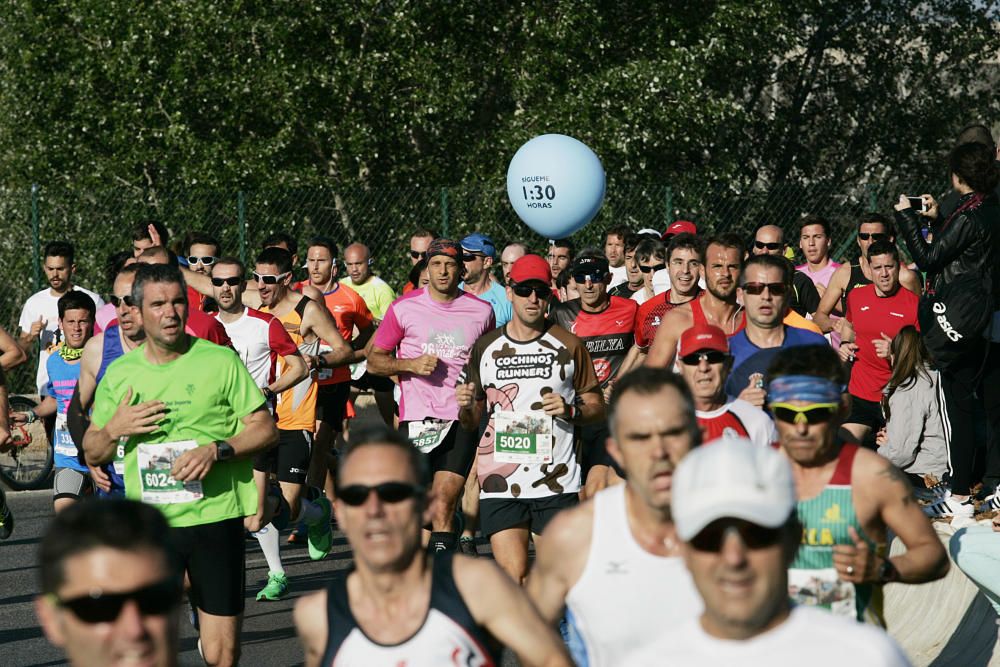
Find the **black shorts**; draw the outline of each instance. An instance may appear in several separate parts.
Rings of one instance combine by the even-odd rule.
[[[237,616],[244,612],[245,578],[245,531],[242,517],[227,520],[195,526],[171,528],[171,536],[184,570],[188,572],[191,585],[189,598],[193,606],[209,614],[221,616]]]
[[[267,473],[275,473],[278,481],[299,484],[305,483],[310,463],[312,436],[312,432],[301,430],[289,430],[279,429],[279,441],[277,446],[255,456],[253,460],[254,470]]]
[[[366,371],[361,377],[356,380],[352,380],[351,385],[360,390],[371,390],[377,392],[389,392],[393,391],[395,384],[389,377],[374,375]]]
[[[541,535],[547,525],[559,511],[578,505],[579,499],[578,493],[564,493],[546,497],[527,499],[497,498],[480,498],[479,519],[481,532],[488,537],[504,530],[524,525],[534,534]]]
[[[870,427],[872,431],[876,431],[884,426],[885,423],[880,403],[866,400],[853,395],[851,395],[851,410],[849,415],[844,421],[845,424],[860,424]]]
[[[475,458],[478,441],[477,432],[464,429],[458,421],[453,421],[450,426],[448,431],[440,445],[427,454],[429,466],[432,473],[444,471],[467,477],[470,471]],[[409,439],[409,421],[401,421],[399,425],[400,433]]]
[[[586,425],[579,427],[581,444],[580,461],[583,481],[585,480],[591,468],[596,465],[602,465],[612,467],[620,477],[625,477],[622,470],[607,451],[606,441],[610,434],[607,423],[603,421],[598,423]]]
[[[346,410],[346,406],[350,392],[351,382],[341,382],[333,384],[318,385],[316,409],[316,419],[328,425],[336,432],[341,432]]]

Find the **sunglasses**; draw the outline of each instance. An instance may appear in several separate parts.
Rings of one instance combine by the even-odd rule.
[[[551,289],[547,286],[538,285],[534,286],[525,284],[515,284],[510,287],[516,296],[524,298],[528,298],[533,292],[539,300],[546,300],[551,297]]]
[[[121,307],[120,306],[123,302],[126,307],[134,307],[135,303],[131,295],[125,295],[120,297],[112,294],[108,297],[110,302],[115,308]]]
[[[188,256],[187,260],[189,264],[193,264],[200,263],[204,265],[209,266],[215,263],[216,259],[214,256],[201,257],[193,256]]]
[[[710,364],[716,364],[723,363],[726,359],[729,356],[719,351],[712,350],[710,351],[696,352],[680,357],[680,362],[685,365],[690,366],[698,366],[702,360],[706,360]]]
[[[268,285],[274,285],[276,284],[290,274],[290,272],[285,272],[278,275],[265,274],[261,274],[254,272],[251,274],[256,282]]]
[[[883,233],[870,233],[858,232],[858,238],[865,241],[869,240],[876,241],[888,240],[889,236]]]
[[[478,254],[463,254],[462,257],[463,262],[470,262],[475,261],[478,259],[483,259],[486,255]]]
[[[235,286],[240,285],[243,281],[242,277],[238,276],[224,278],[220,277],[212,277],[211,280],[212,285],[216,287],[221,287],[224,285]]]
[[[783,247],[783,243],[773,242],[763,242],[754,240],[754,244],[755,248],[763,250],[763,249],[772,250],[778,250]]]
[[[782,534],[781,528],[768,528],[746,521],[730,520],[732,521],[716,521],[710,524],[690,540],[690,546],[701,552],[718,553],[729,536],[735,532],[747,548],[752,550],[772,547],[780,541]]]
[[[805,423],[811,425],[820,424],[830,421],[839,409],[839,403],[819,403],[803,406],[799,406],[777,402],[768,404],[775,419],[788,423],[797,424]]]
[[[574,274],[573,278],[575,282],[582,284],[588,281],[588,280],[592,283],[603,283],[605,279],[605,275],[591,274]]]
[[[358,484],[347,486],[338,490],[337,498],[350,506],[359,506],[365,503],[369,497],[371,492],[374,491],[379,500],[384,503],[398,503],[424,494],[424,487],[402,482],[391,481],[372,486]]]
[[[419,251],[410,250],[409,253],[411,258],[414,259],[419,259],[423,257],[424,253]]]
[[[783,283],[768,283],[750,282],[743,285],[743,289],[746,294],[753,295],[761,295],[766,287],[773,296],[779,296],[786,293],[786,285]]]
[[[132,591],[106,594],[99,590],[87,595],[67,600],[60,600],[55,596],[50,596],[57,605],[68,609],[81,621],[91,624],[112,622],[118,618],[125,603],[130,600],[134,601],[143,615],[164,615],[180,604],[183,589],[179,578],[171,577],[158,582]]]
[[[662,263],[655,265],[651,266],[639,265],[639,269],[642,273],[646,273],[659,271],[666,268],[666,264]]]

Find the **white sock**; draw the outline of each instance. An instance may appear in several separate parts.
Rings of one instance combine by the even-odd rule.
[[[319,505],[312,501],[307,500],[303,498],[300,502],[300,512],[299,517],[294,521],[303,521],[308,525],[314,525],[322,520],[323,516],[323,511]]]
[[[279,550],[279,531],[275,528],[273,524],[269,523],[258,531],[252,534],[258,541],[263,552],[268,565],[269,572],[278,573],[284,573]]]

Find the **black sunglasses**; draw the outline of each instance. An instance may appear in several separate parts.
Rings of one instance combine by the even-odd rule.
[[[212,277],[211,280],[212,285],[216,287],[222,287],[223,285],[236,286],[243,282],[242,278],[238,276],[224,278],[220,277]]]
[[[573,278],[576,283],[583,284],[588,280],[592,283],[603,283],[605,280],[605,276],[598,274],[574,274]]]
[[[763,242],[754,240],[754,244],[755,248],[760,249],[774,250],[778,250],[783,247],[783,243],[773,242]]]
[[[215,263],[216,259],[214,256],[202,257],[192,256],[188,256],[187,259],[189,264],[193,264],[200,263],[204,265],[209,266]]]
[[[783,283],[767,283],[751,282],[743,284],[743,289],[746,294],[755,295],[761,295],[766,287],[770,291],[771,295],[778,296],[782,295],[786,293],[786,285]]]
[[[685,365],[690,366],[698,366],[703,358],[710,364],[724,363],[728,355],[716,350],[711,350],[707,351],[702,351],[693,353],[680,357],[680,362]]]
[[[337,491],[337,498],[350,506],[360,506],[366,502],[373,490],[381,502],[388,503],[396,503],[423,495],[424,491],[422,487],[403,482],[391,481],[372,486],[357,484],[344,487]]]
[[[67,600],[61,600],[53,596],[57,605],[68,609],[81,621],[91,624],[112,622],[118,618],[125,603],[129,600],[135,601],[143,615],[164,615],[180,604],[183,587],[179,578],[171,577],[153,584],[131,591],[116,593],[104,593],[99,590],[87,595]]]
[[[522,298],[528,298],[533,292],[539,300],[546,300],[551,297],[551,290],[548,286],[521,284],[513,284],[511,288],[515,295]]]
[[[666,268],[666,264],[663,263],[652,266],[639,265],[639,268],[642,273],[656,272],[662,270]]]
[[[717,520],[707,526],[689,541],[690,545],[695,549],[702,552],[719,553],[728,535],[732,532],[736,532],[745,546],[749,549],[760,549],[773,546],[780,541],[782,533],[781,528],[768,528],[749,522],[741,520]]]
[[[858,239],[866,241],[870,239],[873,241],[877,241],[888,240],[889,236],[884,233],[872,233],[858,232]]]
[[[109,296],[109,301],[115,308],[119,307],[121,303],[124,303],[126,307],[134,307],[135,303],[131,295],[127,295],[120,297],[113,294]]]
[[[419,251],[410,250],[409,253],[411,258],[414,259],[419,259],[423,257],[424,253]]]
[[[486,256],[482,254],[473,254],[467,253],[462,255],[463,262],[469,262],[484,258]]]

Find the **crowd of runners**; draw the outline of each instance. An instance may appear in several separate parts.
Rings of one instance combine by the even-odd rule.
[[[281,563],[285,542],[305,543],[313,561],[331,553],[334,527],[347,536],[353,566],[295,604],[294,620],[308,665],[496,665],[505,646],[525,665],[777,665],[908,665],[881,613],[884,586],[933,582],[949,571],[947,547],[930,522],[1000,509],[1000,325],[995,314],[1000,278],[997,145],[982,126],[966,128],[948,160],[954,190],[948,196],[902,195],[893,210],[856,219],[857,258],[841,265],[831,258],[831,223],[817,214],[804,215],[795,230],[760,223],[749,236],[706,234],[682,219],[662,230],[609,227],[601,247],[577,249],[569,239],[551,241],[545,257],[517,239],[498,240],[477,231],[457,240],[416,229],[398,257],[375,257],[361,239],[342,248],[331,238],[271,235],[247,267],[204,232],[176,241],[155,221],[134,224],[131,245],[109,258],[105,298],[74,283],[74,246],[63,240],[47,244],[43,261],[48,287],[26,301],[15,336],[0,335],[2,369],[37,360],[38,407],[21,413],[0,409],[0,447],[14,447],[18,429],[38,419],[50,422],[55,459],[54,518],[41,545],[38,615],[46,635],[75,665],[176,664],[179,616],[189,610],[207,665],[238,664],[246,588],[254,605],[283,598],[296,588]],[[1000,536],[988,525],[958,530],[949,544],[958,564],[1000,610],[1000,574],[993,572]],[[987,304],[987,322],[972,336],[939,340],[928,335],[922,305],[961,316],[960,292]],[[246,581],[246,540],[257,540],[270,570],[266,581]],[[396,262],[412,268],[399,292],[375,273],[376,265]],[[370,394],[379,415],[374,422],[354,423],[356,400]],[[9,538],[16,521],[0,494],[0,538]],[[890,558],[887,543],[894,537],[906,548]]]

